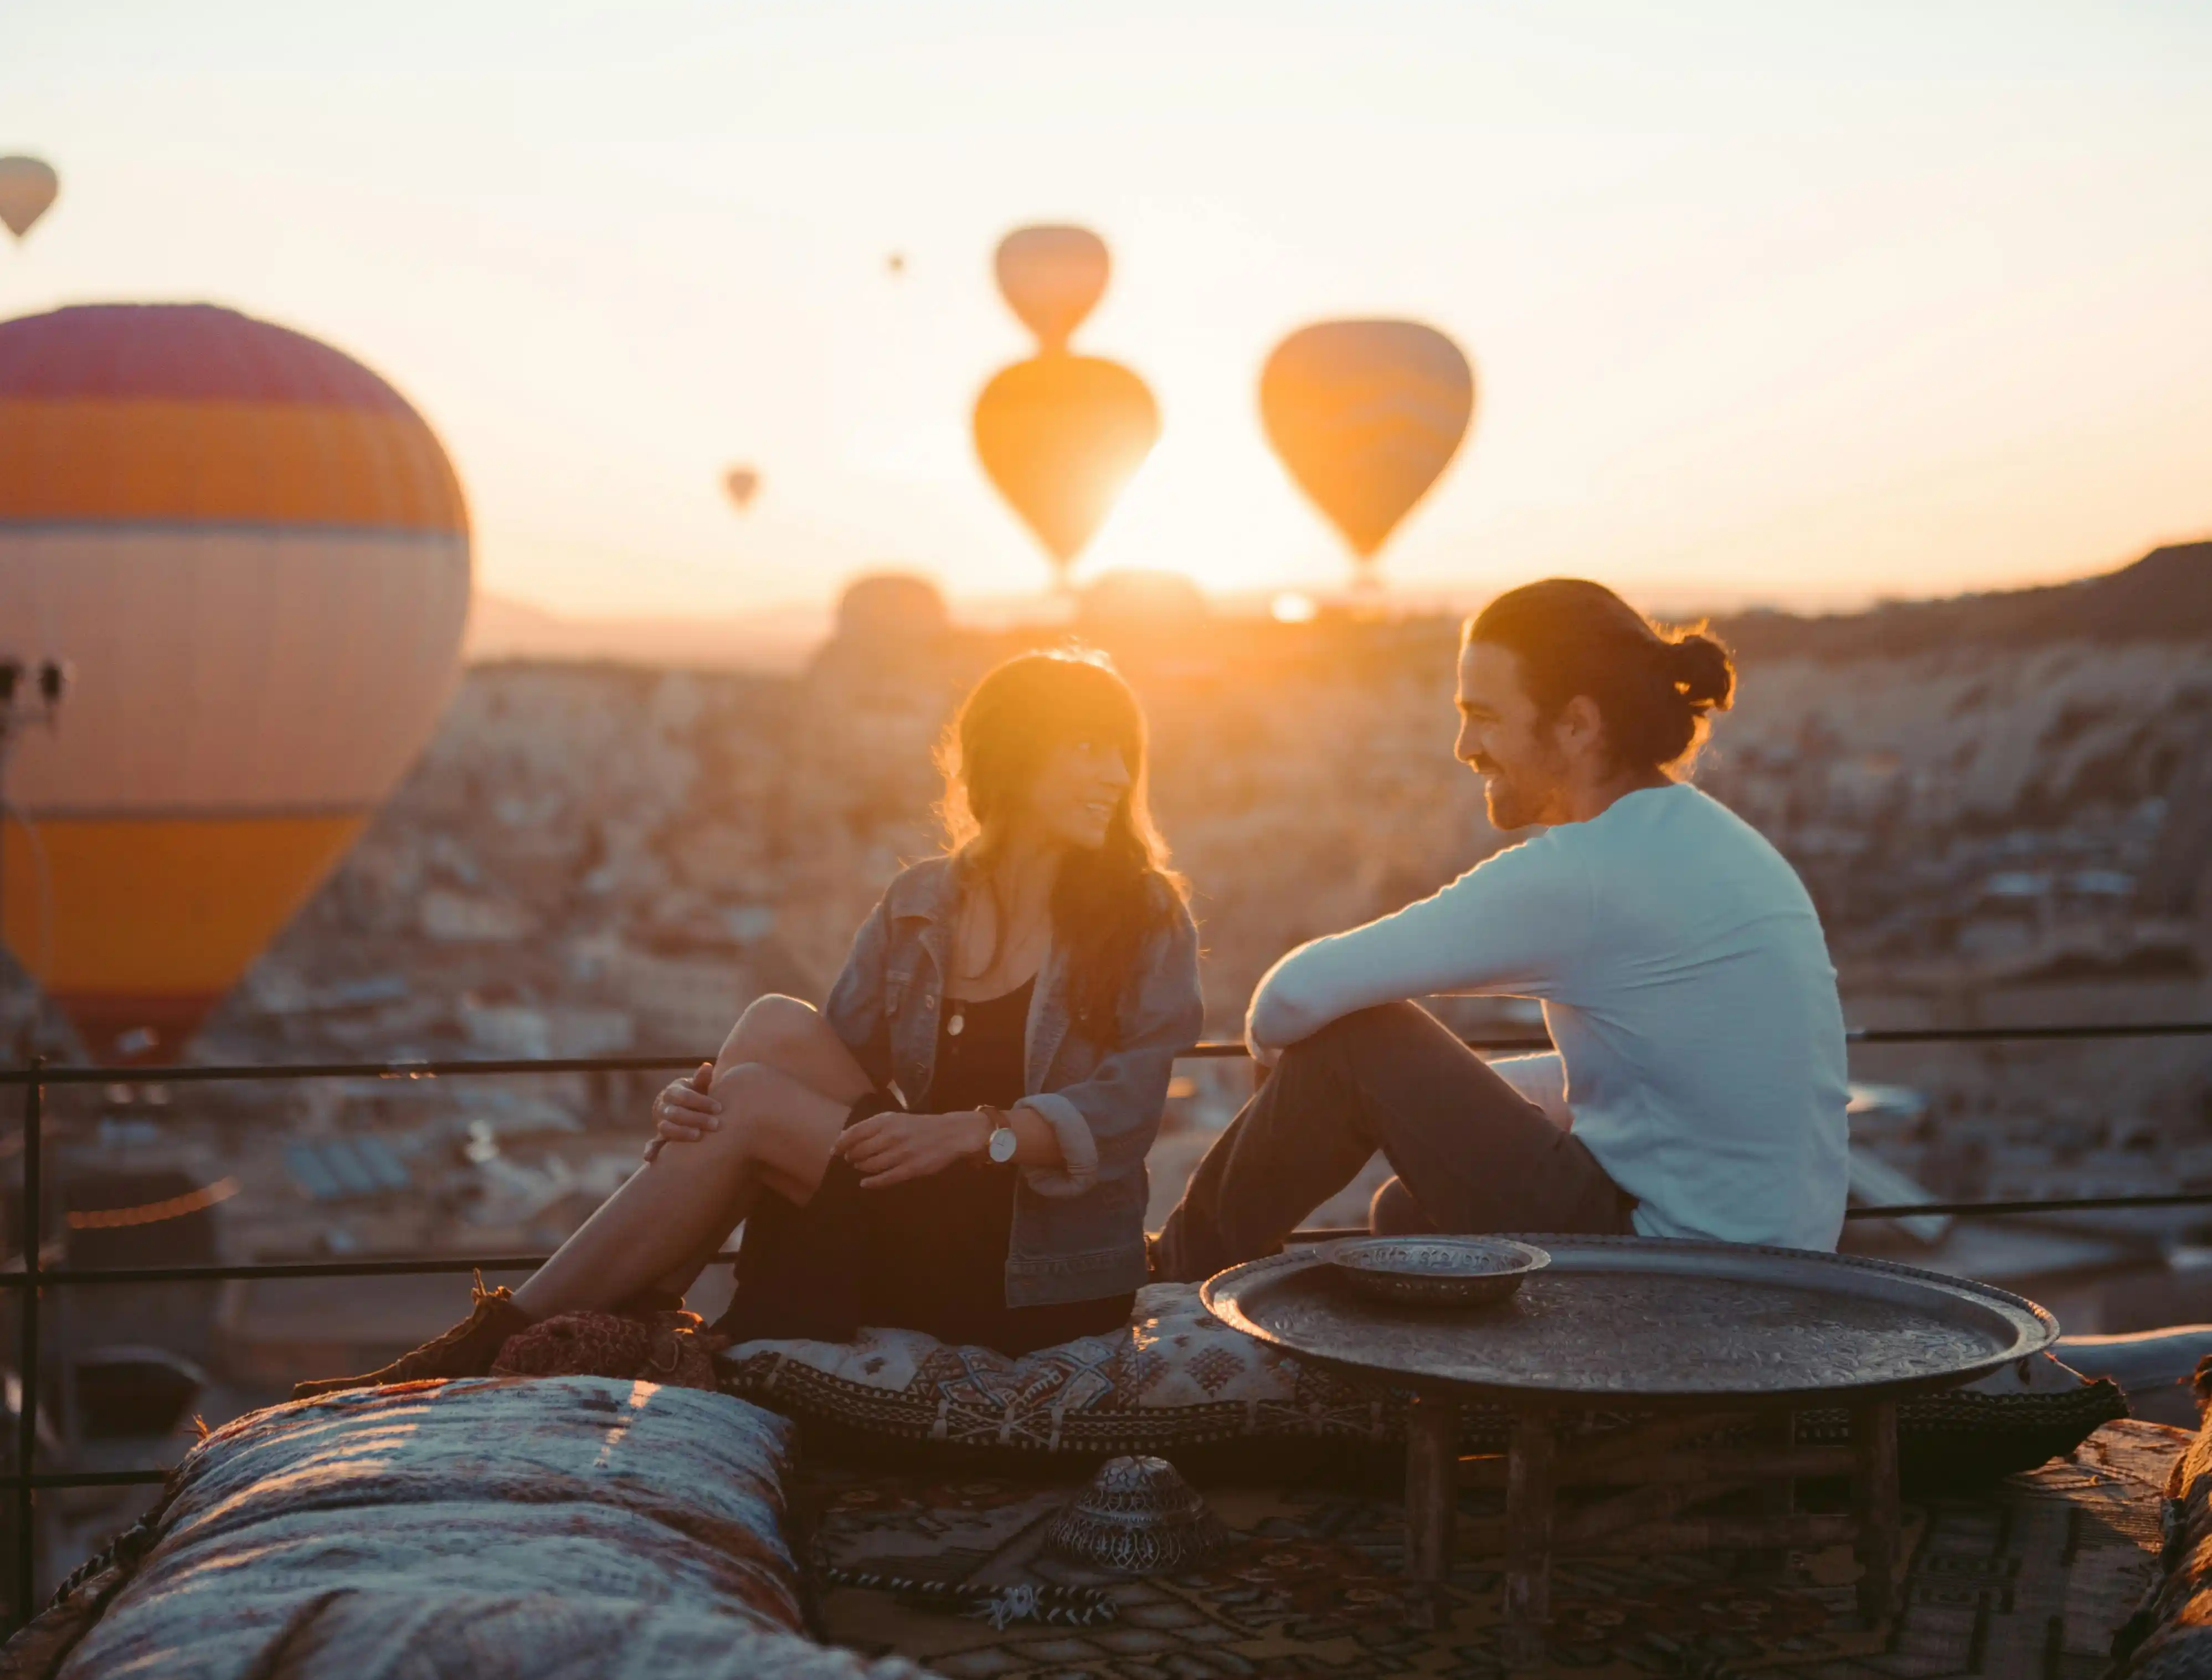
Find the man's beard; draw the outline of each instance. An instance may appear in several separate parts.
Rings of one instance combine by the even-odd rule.
[[[1533,802],[1528,800],[1515,781],[1501,770],[1494,770],[1486,778],[1485,789],[1487,816],[1493,828],[1508,832],[1528,826],[1538,820]]]
[[[1565,773],[1565,758],[1555,750],[1545,752],[1540,749],[1518,771],[1510,773],[1492,761],[1485,776],[1486,805],[1492,828],[1507,832],[1553,822],[1554,801]]]

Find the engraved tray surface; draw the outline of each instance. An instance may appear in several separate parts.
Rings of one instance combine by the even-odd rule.
[[[1203,1302],[1224,1323],[1290,1351],[1332,1364],[1490,1394],[1655,1401],[1800,1397],[1869,1398],[1952,1386],[2048,1348],[2059,1329],[2042,1307],[1992,1287],[1862,1257],[1698,1241],[1514,1233],[1549,1251],[1553,1263],[1507,1301],[1474,1314],[1389,1306],[1353,1291],[1317,1253],[1298,1249],[1227,1269],[1200,1287]]]

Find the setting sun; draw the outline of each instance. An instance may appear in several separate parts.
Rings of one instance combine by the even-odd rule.
[[[1288,584],[1334,589],[1348,581],[1351,563],[1317,514],[1304,504],[1256,441],[1178,434],[1175,411],[1170,410],[1162,441],[1127,490],[1082,563],[1079,575],[1086,578],[1121,568],[1174,570],[1189,576],[1211,595],[1270,590]]]

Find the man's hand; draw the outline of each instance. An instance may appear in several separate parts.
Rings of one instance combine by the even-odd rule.
[[[981,1156],[986,1152],[993,1125],[978,1110],[945,1114],[884,1112],[860,1122],[841,1133],[836,1147],[860,1174],[862,1189],[881,1188],[935,1174],[966,1159]]]
[[[1264,1068],[1272,1068],[1280,1056],[1281,1047],[1263,1043],[1258,1036],[1256,1024],[1260,994],[1256,990],[1245,1018],[1243,1038],[1248,1052],[1257,1065]]]

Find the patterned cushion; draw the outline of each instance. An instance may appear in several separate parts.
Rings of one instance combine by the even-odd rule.
[[[2046,1354],[2010,1367],[1963,1388],[1906,1400],[1899,1408],[1899,1464],[1904,1486],[1917,1496],[1965,1493],[2069,1454],[2100,1427],[2129,1415],[2128,1400],[2117,1384],[2106,1379],[2087,1379]],[[1841,1443],[1848,1439],[1848,1415],[1830,1408],[1800,1414],[1798,1436],[1809,1444]]]
[[[721,1355],[725,1390],[796,1415],[890,1438],[1058,1452],[1122,1453],[1253,1437],[1306,1437],[1387,1443],[1401,1426],[1402,1399],[1383,1390],[1303,1362],[1227,1327],[1204,1309],[1193,1286],[1162,1283],[1140,1291],[1127,1329],[1066,1342],[1016,1360],[981,1348],[949,1346],[918,1331],[867,1329],[851,1344],[772,1340],[744,1343]]]
[[[851,1344],[766,1340],[742,1344],[721,1355],[724,1390],[810,1421],[884,1439],[1090,1455],[1161,1451],[1233,1440],[1303,1440],[1386,1446],[1403,1443],[1407,1395],[1384,1384],[1310,1364],[1231,1329],[1206,1312],[1191,1284],[1157,1284],[1140,1291],[1127,1330],[1067,1342],[1017,1360],[980,1348],[948,1346],[917,1331],[866,1330]],[[2008,1391],[1949,1394],[1908,1403],[1900,1419],[1900,1454],[1909,1482],[1953,1485],[2031,1468],[2076,1445],[2102,1423],[2126,1413],[2116,1387],[2071,1379],[2057,1392],[2039,1383]],[[1462,1445],[1468,1452],[1503,1451],[1508,1424],[1500,1408],[1468,1406]],[[1801,1413],[1800,1434],[1811,1442],[1846,1439],[1849,1417],[1838,1408]],[[1583,1414],[1580,1427],[1595,1432],[1620,1423],[1621,1413]]]
[[[2188,1448],[2175,1462],[2167,1482],[2160,1571],[2141,1608],[2115,1637],[2111,1680],[2189,1680],[2212,1673],[2212,1419],[2209,1419]],[[2212,1356],[2208,1356],[2196,1375],[2196,1391],[2200,1401],[2212,1397]]]
[[[635,1382],[575,1377],[396,1385],[267,1409],[218,1430],[186,1458],[150,1518],[113,1543],[0,1654],[0,1675],[50,1680],[140,1673],[176,1680],[402,1680],[470,1677],[635,1680],[675,1673],[710,1680],[768,1675],[907,1680],[921,1672],[900,1660],[872,1665],[799,1638],[799,1580],[781,1528],[793,1434],[787,1421],[724,1396]]]

